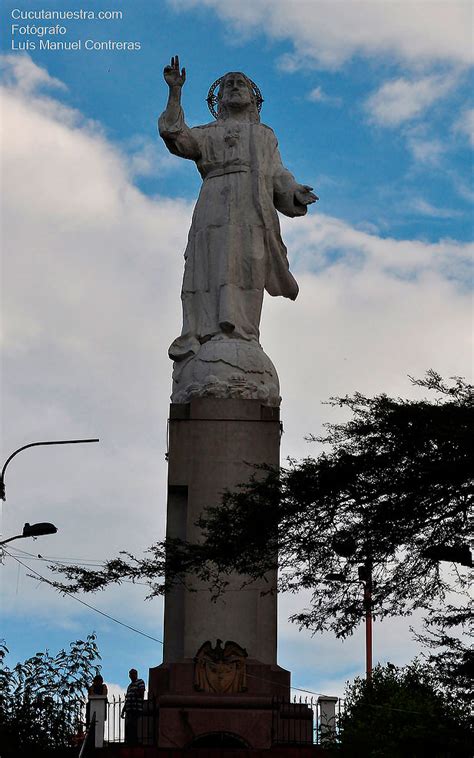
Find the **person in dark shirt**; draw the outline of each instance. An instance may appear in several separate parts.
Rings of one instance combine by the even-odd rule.
[[[125,744],[134,745],[138,744],[138,719],[142,714],[145,689],[145,684],[142,678],[138,678],[138,673],[136,669],[130,669],[129,674],[131,682],[127,689],[124,706],[122,712],[121,717],[125,719]]]
[[[88,701],[86,707],[86,724],[88,727],[90,723],[91,707],[91,702],[90,698],[103,697],[107,701],[108,690],[101,675],[97,674],[93,679],[92,685],[88,688]],[[104,713],[104,721],[107,720],[107,708],[105,704]]]
[[[92,685],[88,689],[88,696],[102,696],[107,697],[108,692],[107,687],[104,683],[103,678],[99,673],[93,679]]]

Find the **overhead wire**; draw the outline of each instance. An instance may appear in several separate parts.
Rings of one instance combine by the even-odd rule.
[[[63,589],[57,591],[70,597],[86,607],[96,612],[114,622],[132,631],[150,639],[164,646],[163,641],[156,638],[121,621],[92,605],[82,600],[69,591]],[[28,571],[31,571],[43,581],[56,589],[55,585],[51,581],[44,577],[38,572],[25,564],[17,557],[13,555],[3,547],[3,552],[22,566]],[[290,686],[291,690],[305,693],[322,697],[329,697],[328,695],[318,692],[295,686]],[[419,711],[393,708],[394,707],[371,704],[374,707],[384,708],[397,711],[413,713],[420,713]],[[247,677],[259,680],[259,681],[271,684],[276,684],[271,680],[247,673]]]
[[[43,581],[48,584],[61,593],[70,597],[91,610],[96,612],[114,622],[132,631],[150,639],[164,646],[164,642],[116,618],[79,598],[74,594],[64,589],[59,590],[53,583],[34,569],[22,562],[19,558],[3,548],[3,552],[27,570],[32,572]],[[296,686],[291,686],[291,690],[302,692],[313,695],[328,697],[324,693],[320,693]],[[266,683],[275,684],[275,682],[271,680],[251,674],[247,674],[248,677],[253,678]]]
[[[32,559],[53,562],[76,563],[80,565],[92,565],[101,566],[105,565],[105,561],[101,561],[90,558],[64,558],[56,556],[46,556],[38,553],[36,554],[26,551],[16,546],[10,545],[9,550],[13,550]]]
[[[27,552],[28,551],[21,551],[23,560],[34,561],[40,561],[44,563],[62,565],[66,565],[83,567],[87,566],[101,568],[105,567],[106,562],[91,562],[89,563],[84,560],[78,559],[67,559],[50,557],[46,557],[39,554],[35,555]],[[133,580],[129,580],[123,579],[122,582],[144,586],[150,586],[146,583]],[[10,555],[14,558],[14,554]],[[18,548],[12,548],[18,550]]]
[[[163,641],[156,638],[120,620],[82,600],[71,592],[65,589],[59,590],[59,592],[70,597],[86,607],[96,612],[114,622],[132,631],[150,639],[163,645]],[[27,570],[32,572],[43,581],[56,589],[58,589],[51,581],[43,576],[34,569],[22,562],[18,557],[13,555],[3,548],[4,553],[15,560]]]
[[[35,555],[26,551],[21,550],[22,556],[24,560],[35,560],[50,564],[78,566],[80,567],[91,566],[102,568],[106,566],[106,562],[87,563],[86,559],[82,560],[77,558],[75,559],[65,559],[57,557],[51,557],[43,556],[40,554]],[[255,592],[255,587],[238,587],[236,588],[226,588],[224,592],[243,592],[247,591],[251,592]],[[146,582],[141,582],[134,580],[130,580],[122,579],[121,582],[133,584],[141,586],[151,586]],[[193,592],[209,592],[209,588],[193,588]],[[20,549],[10,546],[10,550],[14,549],[18,550]]]

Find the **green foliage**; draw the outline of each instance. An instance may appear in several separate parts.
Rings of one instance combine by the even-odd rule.
[[[358,678],[347,686],[345,696],[345,710],[341,720],[341,739],[339,749],[336,753],[355,758],[469,758],[472,754],[472,738],[467,710],[454,698],[440,689],[432,668],[416,661],[400,669],[390,664],[374,667],[371,685],[364,679]]]
[[[217,588],[225,588],[225,575],[234,571],[258,578],[277,565],[280,569],[279,590],[298,591],[305,588],[313,591],[310,607],[294,615],[292,620],[315,631],[331,629],[341,638],[351,633],[363,617],[363,601],[357,568],[369,560],[373,567],[372,597],[375,614],[378,618],[411,613],[417,608],[433,609],[453,587],[462,594],[467,590],[467,571],[441,572],[439,562],[428,556],[429,547],[456,545],[469,539],[468,512],[473,496],[472,459],[472,434],[474,418],[474,389],[458,378],[450,388],[432,371],[425,380],[414,382],[442,395],[433,402],[395,399],[382,395],[370,399],[361,395],[332,399],[331,404],[348,408],[354,417],[346,423],[327,425],[327,434],[317,440],[332,447],[317,458],[309,457],[277,472],[259,471],[248,484],[225,496],[223,503],[207,509],[199,522],[204,534],[204,543],[197,547],[170,546],[173,552],[184,555],[187,572],[192,567],[200,576],[214,577]],[[354,541],[355,549],[352,556],[342,558],[333,550],[334,540],[342,531]],[[343,582],[327,581],[328,573],[342,574]]]
[[[438,684],[454,693],[459,701],[468,705],[472,699],[472,688],[474,677],[474,648],[466,643],[473,637],[472,626],[474,613],[471,605],[461,608],[448,605],[440,612],[431,613],[425,621],[425,633],[416,633],[415,638],[431,651],[426,657],[434,672]],[[458,635],[463,632],[463,639]],[[456,630],[457,634],[453,635],[452,631]]]
[[[351,634],[364,616],[363,594],[357,568],[372,565],[372,604],[375,618],[409,614],[420,608],[432,614],[446,601],[447,592],[456,592],[459,602],[451,611],[453,620],[463,614],[468,585],[468,569],[436,561],[433,550],[467,544],[472,536],[469,517],[474,491],[472,469],[474,414],[474,387],[458,377],[447,383],[432,370],[422,380],[410,380],[430,393],[431,399],[413,400],[391,398],[384,394],[371,398],[358,394],[329,400],[329,405],[349,410],[351,418],[343,423],[327,424],[325,436],[310,439],[325,445],[321,455],[293,461],[279,471],[259,466],[251,480],[233,492],[227,492],[221,503],[209,503],[199,521],[203,536],[201,544],[188,545],[176,539],[153,545],[144,560],[129,555],[106,563],[103,570],[94,573],[79,567],[56,567],[72,584],[55,583],[59,589],[93,591],[126,578],[148,580],[152,595],[162,593],[174,582],[187,583],[188,577],[198,575],[216,594],[225,591],[229,574],[241,573],[244,583],[263,577],[272,569],[279,568],[279,590],[297,592],[304,588],[312,593],[308,607],[300,610],[291,620],[314,631],[332,630],[340,638]],[[342,534],[355,545],[353,554],[342,557],[334,551],[334,542]],[[450,651],[461,666],[464,651],[453,641]],[[445,659],[444,670],[455,672],[457,663]],[[328,574],[339,574],[344,581],[328,580]],[[438,626],[446,641],[449,636]]]
[[[47,651],[37,653],[22,663],[18,663],[11,670],[5,663],[5,656],[8,650],[3,642],[0,646],[0,682],[1,686],[0,733],[2,748],[2,758],[19,757],[29,758],[53,755],[72,747],[72,739],[79,731],[84,715],[83,702],[87,688],[100,668],[97,664],[100,657],[96,643],[96,635],[90,634],[85,641],[78,640],[70,644],[70,650],[60,650],[54,657]]]

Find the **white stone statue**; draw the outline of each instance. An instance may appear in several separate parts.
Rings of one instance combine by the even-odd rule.
[[[299,184],[282,164],[275,135],[270,128],[260,123],[259,112],[262,100],[259,90],[249,78],[240,72],[228,72],[211,87],[207,102],[216,120],[209,124],[192,128],[186,125],[181,104],[181,92],[186,76],[176,55],[164,70],[164,77],[169,87],[169,101],[159,120],[159,132],[171,153],[195,161],[204,182],[194,211],[185,254],[185,269],[182,289],[183,319],[182,333],[170,346],[169,355],[175,361],[173,397],[174,402],[185,402],[195,395],[211,395],[223,397],[254,397],[270,403],[278,402],[279,392],[275,369],[259,345],[259,325],[264,292],[295,299],[298,293],[298,285],[289,270],[286,248],[281,238],[277,210],[290,217],[306,215],[308,205],[318,200],[309,186]]]

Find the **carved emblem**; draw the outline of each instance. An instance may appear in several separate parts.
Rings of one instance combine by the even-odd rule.
[[[195,669],[194,688],[199,691],[223,694],[228,693],[236,693],[246,691],[246,666],[245,659],[247,655],[246,650],[233,641],[227,641],[222,648],[222,640],[218,639],[214,649],[210,641],[206,641],[199,649],[194,659]]]
[[[240,139],[240,131],[236,128],[235,129],[227,131],[224,140],[228,147],[233,147],[237,144]]]

